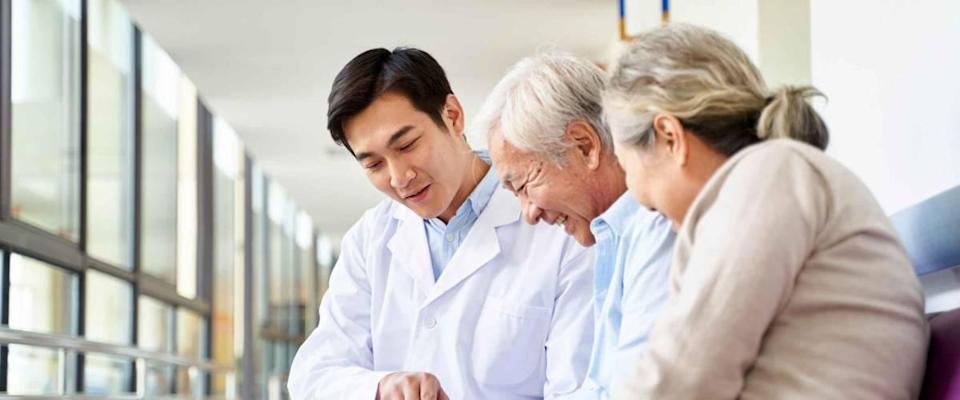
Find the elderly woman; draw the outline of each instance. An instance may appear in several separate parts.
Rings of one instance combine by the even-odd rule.
[[[670,298],[651,334],[648,350],[630,375],[615,385],[614,399],[916,399],[923,370],[928,333],[924,315],[922,290],[891,224],[867,188],[848,170],[822,152],[828,141],[827,127],[805,99],[818,93],[812,88],[786,87],[770,93],[756,67],[738,47],[715,32],[688,25],[672,25],[644,33],[619,59],[611,70],[603,104],[629,190],[642,205],[667,215],[678,232],[672,268]]]

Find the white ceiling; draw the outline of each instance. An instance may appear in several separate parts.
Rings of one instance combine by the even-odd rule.
[[[615,40],[617,29],[617,3],[613,0],[414,0],[410,1],[204,0],[122,0],[136,22],[165,49],[197,86],[202,98],[214,113],[227,121],[237,132],[255,161],[307,211],[321,230],[337,238],[366,210],[383,197],[373,189],[347,152],[333,144],[326,129],[326,99],[334,76],[346,62],[362,51],[374,47],[415,46],[430,52],[445,68],[454,90],[467,110],[467,122],[506,69],[520,58],[545,47],[560,47],[602,62]],[[469,138],[475,147],[486,147],[482,138]]]

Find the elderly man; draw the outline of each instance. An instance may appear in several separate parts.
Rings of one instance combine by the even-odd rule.
[[[596,245],[594,288],[595,335],[587,378],[577,393],[584,399],[607,399],[613,381],[624,365],[630,365],[644,347],[648,333],[668,294],[668,272],[674,237],[669,221],[659,214],[643,209],[626,192],[624,174],[614,154],[610,134],[601,117],[601,92],[604,81],[602,70],[590,62],[565,53],[551,52],[527,58],[515,65],[496,87],[482,108],[475,129],[488,135],[491,155],[503,185],[521,199],[524,219],[532,225],[540,221],[560,225],[582,245]]]

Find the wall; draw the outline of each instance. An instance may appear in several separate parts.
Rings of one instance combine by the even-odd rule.
[[[854,170],[868,185],[888,213],[897,211],[960,183],[960,75],[955,71],[960,71],[960,3],[949,0],[933,0],[922,2],[857,0],[839,2],[811,0],[812,82],[829,96],[829,103],[821,110],[833,133],[829,153]]]
[[[815,103],[831,130],[830,154],[857,174],[873,192],[886,212],[892,214],[960,183],[960,73],[960,3],[948,0],[931,0],[922,2],[861,0],[832,1],[820,0],[734,0],[721,2],[691,0],[672,3],[671,21],[699,24],[718,30],[742,47],[759,66],[770,86],[785,84],[812,84],[827,95],[828,101]],[[921,278],[928,295],[928,311],[937,311],[960,306],[960,267]],[[632,33],[655,26],[649,19],[628,15],[628,21],[641,26],[630,29]],[[651,13],[649,0],[634,0],[633,12]]]

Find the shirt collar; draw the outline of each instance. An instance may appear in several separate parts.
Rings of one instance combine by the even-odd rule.
[[[591,222],[591,231],[596,235],[598,230],[607,225],[618,236],[622,235],[625,227],[631,216],[639,210],[640,206],[628,191],[623,194],[603,213]]]
[[[485,162],[490,166],[487,172],[474,190],[468,198],[468,200],[475,214],[478,215],[483,211],[491,198],[497,186],[498,180],[498,176],[487,151],[477,151],[476,154]]]

